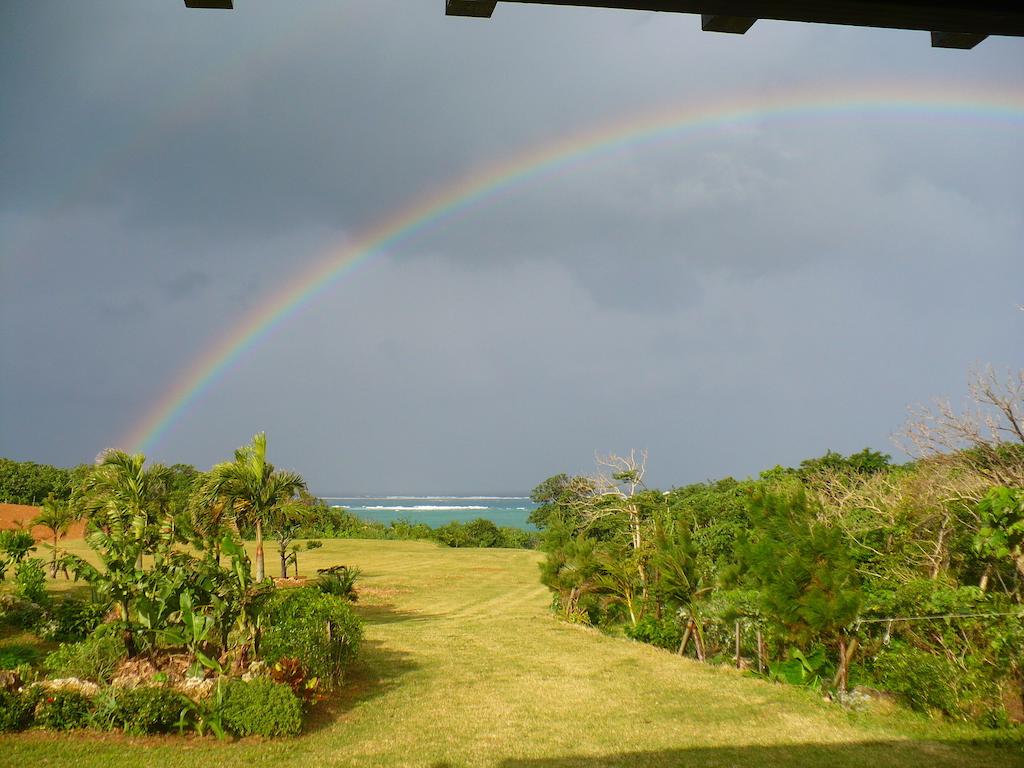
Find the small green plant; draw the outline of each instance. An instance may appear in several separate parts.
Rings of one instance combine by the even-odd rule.
[[[275,662],[270,671],[271,680],[288,685],[295,694],[305,703],[309,704],[324,698],[321,687],[319,678],[307,676],[301,661],[296,658],[282,658]]]
[[[113,703],[106,717],[109,726],[123,729],[127,734],[138,734],[168,733],[180,727],[193,708],[192,702],[181,694],[164,687],[140,687],[117,690],[113,697]]]
[[[302,726],[302,705],[289,686],[264,678],[259,678],[248,681],[236,679],[225,685],[221,713],[224,730],[239,736],[257,735],[269,737],[298,735]]]
[[[0,690],[0,732],[18,731],[28,727],[32,722],[40,688],[30,688],[23,691]]]
[[[37,704],[35,714],[35,720],[37,724],[45,728],[56,730],[70,730],[87,727],[91,721],[92,707],[91,700],[78,691],[70,690],[58,690],[44,693]]]
[[[216,686],[213,695],[205,700],[194,704],[192,713],[195,723],[195,729],[198,735],[203,736],[208,730],[219,739],[223,740],[228,737],[224,725],[224,710],[226,686],[224,677],[218,677]]]
[[[115,631],[103,631],[115,625],[105,625],[81,642],[70,644],[63,644],[46,658],[43,665],[47,672],[56,677],[74,677],[99,683],[108,683],[121,662],[127,655],[124,639]]]
[[[350,568],[344,565],[338,565],[318,570],[319,577],[316,585],[322,592],[354,602],[358,600],[355,588],[355,583],[360,573],[359,568]]]
[[[806,654],[798,649],[792,649],[789,653],[789,659],[769,663],[769,678],[776,681],[794,685],[804,686],[819,690],[830,680],[834,670],[830,665],[824,648],[818,647],[813,652]]]
[[[4,578],[8,567],[15,566],[22,562],[35,547],[35,540],[29,531],[17,529],[0,530],[0,581]]]
[[[26,558],[18,562],[15,568],[15,594],[22,598],[38,604],[46,602],[46,587],[45,589],[46,571],[44,561],[38,558]]]

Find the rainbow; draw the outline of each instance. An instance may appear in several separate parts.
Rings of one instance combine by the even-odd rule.
[[[869,86],[791,91],[779,94],[759,94],[711,104],[696,104],[664,110],[572,134],[521,153],[443,185],[384,218],[355,237],[332,248],[247,313],[189,363],[155,403],[117,444],[133,451],[149,451],[184,412],[238,360],[301,309],[319,297],[374,256],[512,186],[609,151],[634,144],[684,136],[699,131],[769,119],[801,119],[825,116],[861,116],[875,114],[915,119],[964,118],[999,122],[1024,123],[1024,89],[874,84]]]

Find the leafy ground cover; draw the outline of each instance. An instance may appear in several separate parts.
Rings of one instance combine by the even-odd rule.
[[[341,563],[360,567],[358,611],[367,623],[364,650],[340,695],[317,710],[300,738],[265,741],[254,738],[231,743],[193,737],[132,737],[34,732],[0,737],[0,765],[147,766],[243,765],[306,766],[500,766],[504,768],[552,768],[612,766],[914,766],[1024,766],[1020,745],[984,744],[985,730],[951,725],[892,708],[850,713],[802,689],[751,679],[734,670],[703,665],[648,646],[558,621],[548,610],[550,596],[538,579],[539,553],[521,550],[453,549],[426,542],[341,540],[304,554],[302,572]],[[81,542],[68,542],[69,550],[87,554]]]

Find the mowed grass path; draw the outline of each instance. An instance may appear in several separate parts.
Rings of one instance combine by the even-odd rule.
[[[225,743],[195,737],[134,739],[110,735],[60,735],[35,732],[0,738],[0,764],[12,766],[255,766],[499,766],[503,768],[550,768],[614,766],[950,766],[1024,766],[1021,749],[967,744],[976,731],[943,727],[904,713],[851,715],[802,690],[751,679],[729,669],[710,668],[649,647],[557,621],[548,611],[549,593],[538,583],[538,553],[509,550],[454,550],[423,542],[335,541],[301,559],[302,571],[341,562],[362,568],[360,610],[366,622],[366,647],[339,700],[317,710],[305,735],[295,739]]]

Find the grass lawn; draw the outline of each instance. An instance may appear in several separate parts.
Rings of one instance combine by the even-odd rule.
[[[538,580],[538,554],[529,551],[448,549],[426,542],[326,541],[323,549],[299,555],[303,572],[339,562],[361,567],[359,611],[366,621],[366,646],[339,699],[315,712],[304,736],[290,740],[224,742],[195,738],[127,738],[105,734],[61,735],[33,732],[0,738],[0,764],[12,766],[189,766],[469,766],[512,768],[595,768],[606,766],[865,766],[1024,767],[1021,747],[971,746],[982,731],[940,724],[902,711],[850,714],[802,690],[752,679],[730,669],[707,667],[660,650],[557,621],[547,610],[549,596]]]

